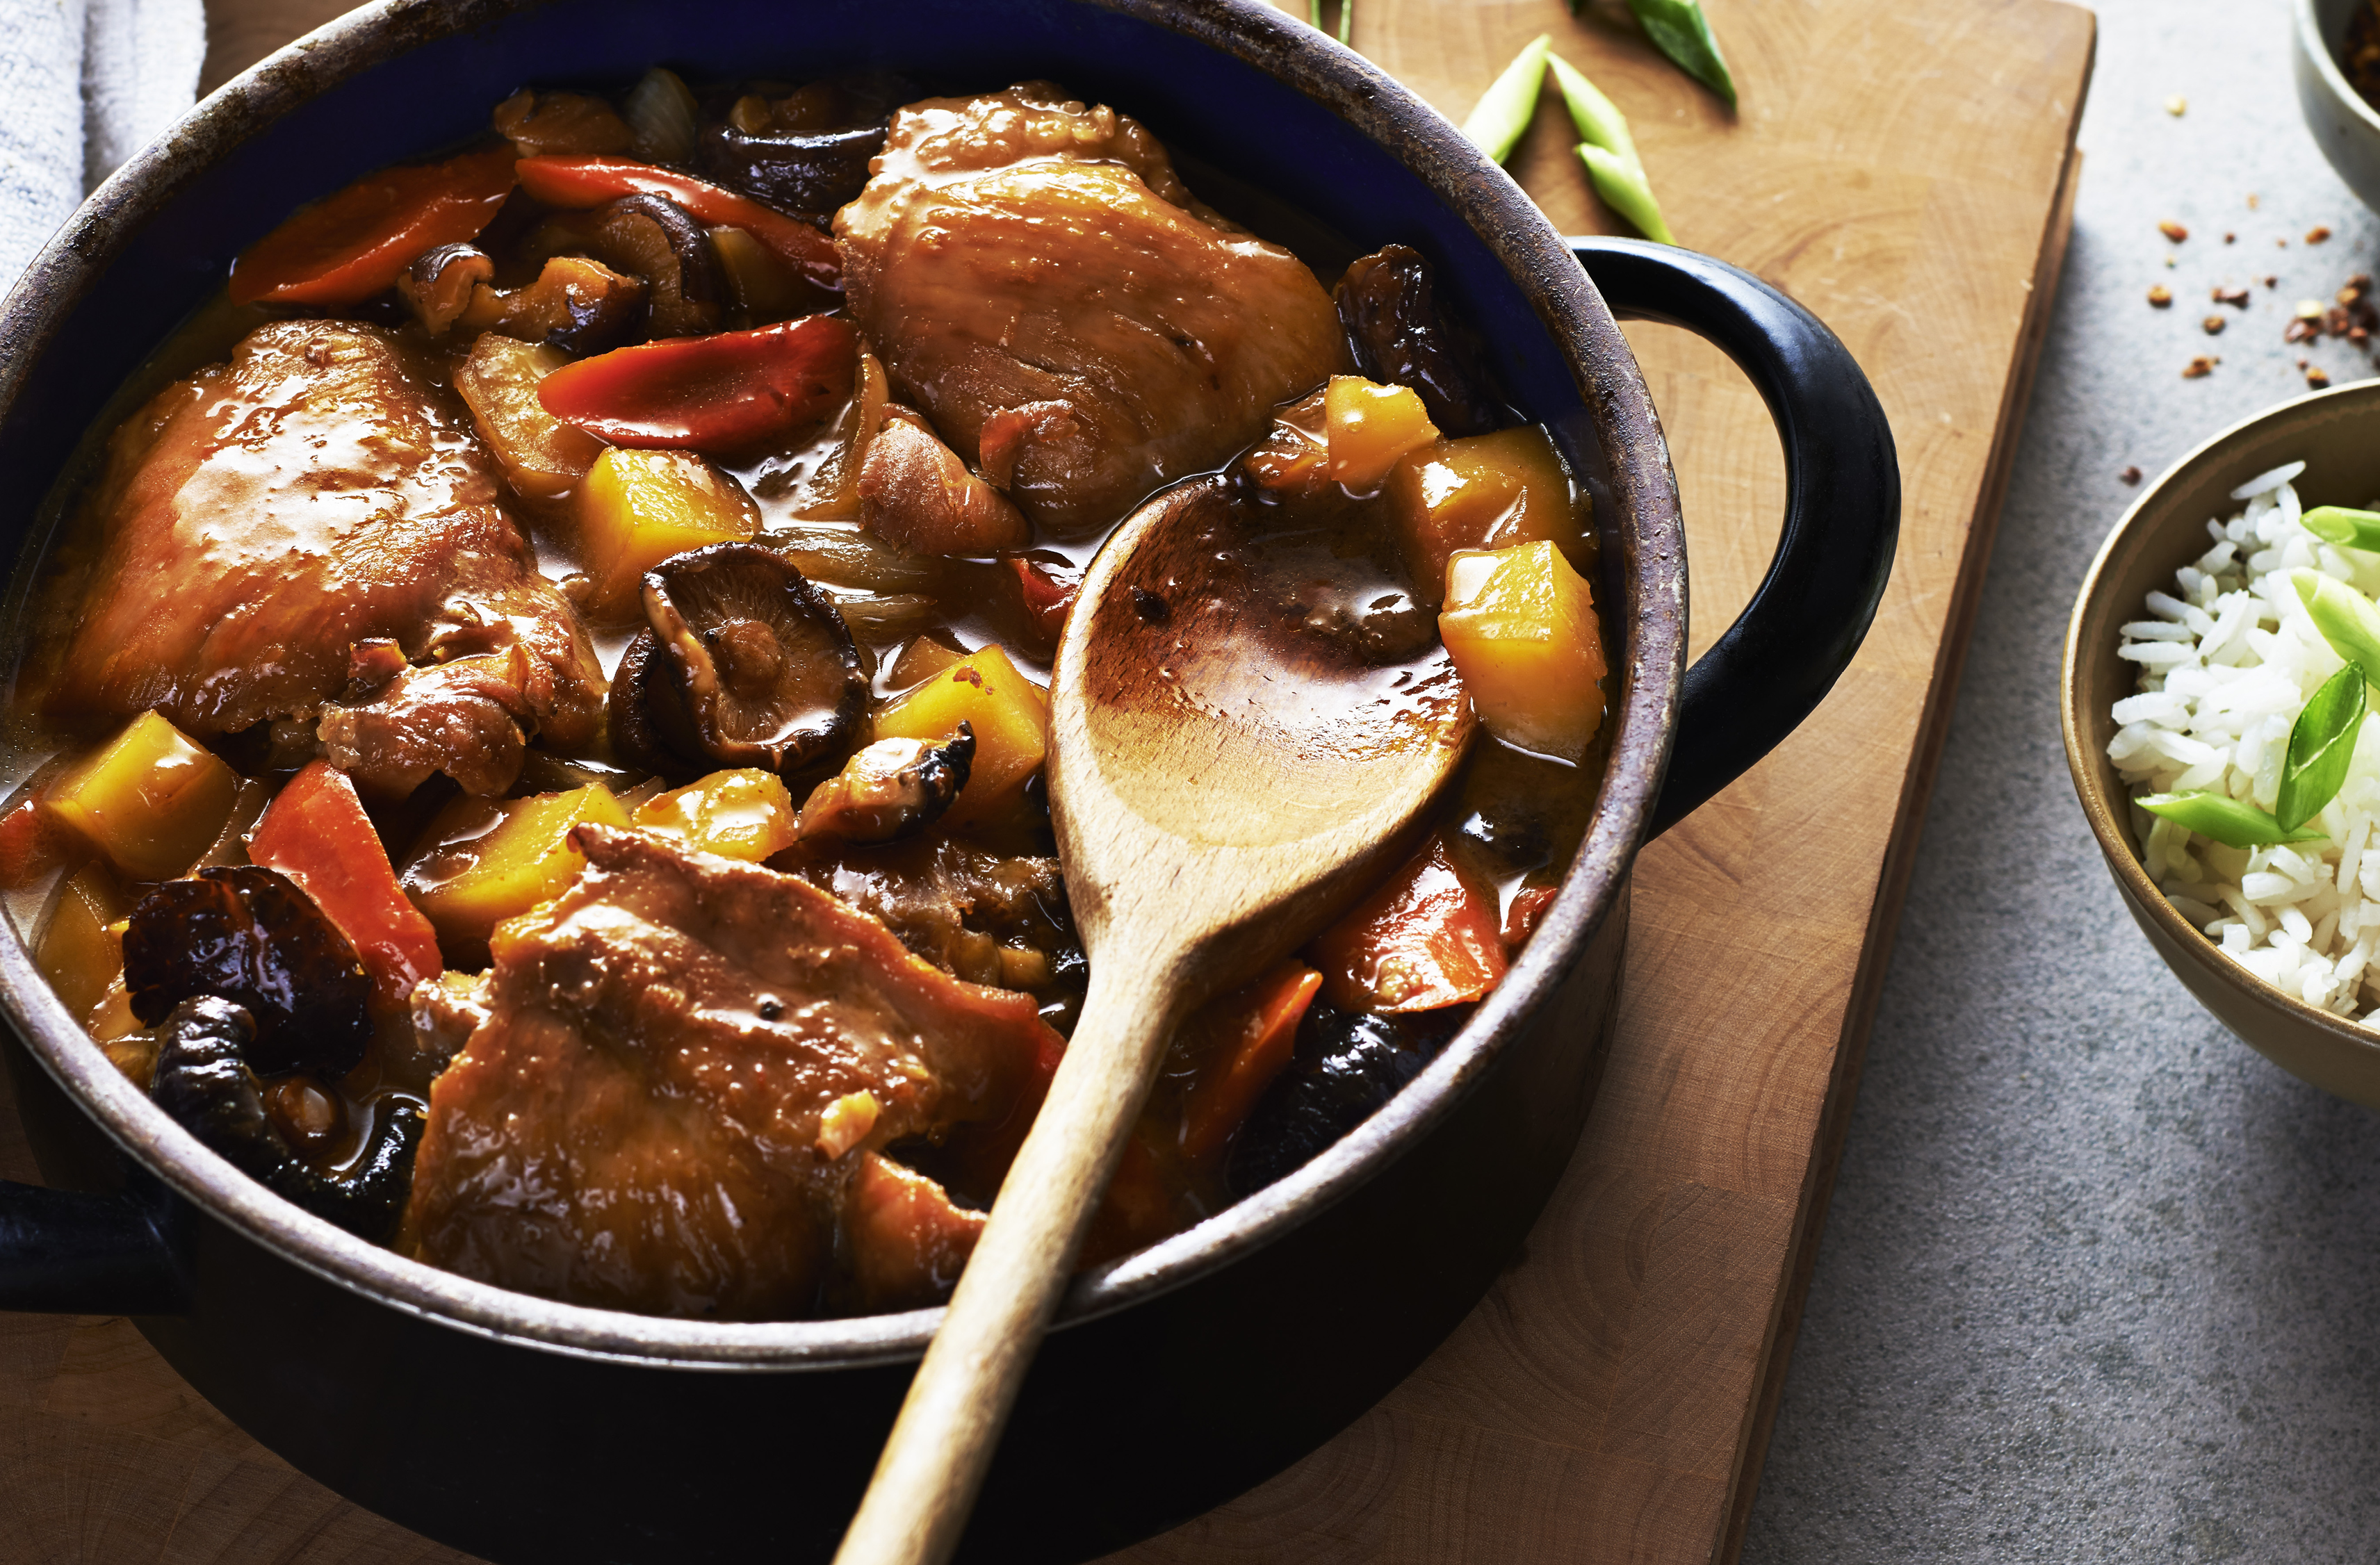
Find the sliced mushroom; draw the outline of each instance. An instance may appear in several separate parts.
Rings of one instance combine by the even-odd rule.
[[[651,629],[640,630],[627,646],[613,677],[607,705],[608,735],[613,755],[626,765],[657,773],[674,782],[684,779],[695,767],[674,753],[661,734],[655,714],[663,703],[676,700],[669,677],[669,662]]]
[[[1410,387],[1421,397],[1432,423],[1446,436],[1488,433],[1504,421],[1487,390],[1487,380],[1472,339],[1442,316],[1436,302],[1428,261],[1409,247],[1392,244],[1351,264],[1335,291],[1336,308],[1348,347],[1362,373],[1376,381]]]
[[[541,342],[579,356],[614,346],[636,331],[645,319],[646,284],[586,257],[562,256],[548,259],[534,282],[514,289],[499,289],[493,285],[494,268],[488,255],[470,245],[453,245],[426,251],[399,280],[397,290],[433,338],[458,330],[470,338],[492,332],[522,342]]]
[[[869,685],[856,647],[832,600],[774,551],[749,543],[723,543],[676,555],[643,578],[647,619],[665,658],[650,654],[640,680],[650,699],[646,711],[662,744],[686,761],[795,773],[830,758],[851,741],[866,710]]]
[[[536,260],[574,252],[589,255],[614,270],[641,278],[648,285],[649,334],[659,337],[707,334],[720,330],[728,300],[726,284],[705,227],[679,206],[660,195],[641,191],[587,212],[561,212],[548,219],[525,241],[525,253]]]
[[[837,838],[855,843],[882,843],[914,834],[943,814],[966,782],[976,746],[971,724],[962,722],[954,734],[941,743],[912,738],[878,740],[854,755],[842,770],[814,789],[801,809],[797,830],[800,839]]]
[[[258,1031],[248,1010],[214,995],[185,999],[170,1012],[159,1029],[160,1048],[150,1090],[153,1100],[204,1144],[279,1195],[357,1235],[380,1243],[392,1235],[409,1189],[414,1156],[425,1120],[419,1105],[405,1099],[382,1099],[360,1154],[340,1177],[326,1176],[294,1152],[273,1113],[250,1062]]]
[[[466,311],[478,289],[492,283],[495,271],[490,257],[469,244],[438,246],[419,256],[398,280],[398,292],[431,336],[443,335]]]
[[[341,1075],[360,1061],[371,1031],[367,1011],[371,984],[348,940],[295,883],[274,870],[250,865],[201,870],[194,877],[158,884],[133,908],[124,938],[125,980],[134,1013],[145,1025],[164,1022],[180,1003],[196,996],[214,996],[244,1009],[255,1037],[241,1055],[249,1067],[268,1076],[303,1070],[329,1079]]]
[[[823,217],[857,197],[869,176],[869,162],[883,149],[892,108],[921,95],[912,83],[891,76],[872,76],[817,81],[774,101],[756,91],[736,99],[723,123],[707,129],[700,143],[701,167],[723,184],[785,211]]]
[[[649,288],[640,277],[624,274],[589,257],[562,256],[547,259],[533,283],[504,292],[481,284],[455,324],[468,334],[496,333],[512,339],[541,343],[577,357],[600,352],[631,338],[646,321]]]
[[[525,88],[497,105],[492,120],[495,131],[512,141],[519,156],[559,155],[599,155],[626,152],[635,140],[630,127],[603,98],[565,91],[533,91]]]

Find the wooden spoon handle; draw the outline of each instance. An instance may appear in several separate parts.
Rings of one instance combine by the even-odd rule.
[[[866,1493],[835,1554],[835,1565],[941,1565],[956,1546],[1019,1388],[1072,1273],[1073,1261],[1143,1103],[1172,1029],[1177,985],[1160,980],[1174,964],[1111,958],[1095,963],[1084,1011],[1043,1105],[1001,1189],[939,1330],[921,1362]]]

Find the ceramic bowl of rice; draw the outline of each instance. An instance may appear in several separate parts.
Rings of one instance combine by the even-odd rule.
[[[2207,794],[2269,818],[2277,799],[2292,729],[2309,698],[2347,665],[2305,605],[2312,571],[2372,598],[2380,597],[2380,552],[2334,545],[2304,528],[2305,512],[2322,506],[2380,508],[2380,382],[2364,382],[2301,397],[2224,431],[2188,455],[2146,489],[2111,532],[2085,579],[2070,623],[2061,676],[2065,750],[2078,795],[2121,894],[2150,941],[2194,995],[2240,1037],[2293,1074],[2337,1095],[2380,1109],[2380,712],[2356,734],[2341,784],[2288,843],[2229,846],[2142,807],[2140,798]]]

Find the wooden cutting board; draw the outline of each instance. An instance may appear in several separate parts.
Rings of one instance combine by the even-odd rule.
[[[1905,496],[1898,568],[1864,650],[1817,714],[1751,774],[1645,852],[1637,870],[1625,1008],[1601,1094],[1569,1172],[1518,1263],[1451,1339],[1378,1408],[1276,1481],[1109,1564],[1731,1560],[1751,1502],[2071,213],[2074,130],[2092,66],[2094,18],[2054,0],[1706,0],[1742,95],[1736,116],[1665,64],[1616,6],[1572,19],[1560,0],[1357,0],[1354,45],[1457,120],[1521,43],[1543,30],[1621,106],[1680,242],[1744,266],[1801,298],[1842,336],[1875,381],[1899,441]],[[0,1563],[465,1561],[341,1500],[249,1441],[185,1387],[123,1320],[0,1316]],[[1672,446],[1689,529],[1697,649],[1723,629],[1764,571],[1782,509],[1783,467],[1760,401],[1721,356],[1674,330],[1630,326]],[[1548,100],[1514,167],[1565,232],[1626,232],[1591,197],[1557,107]],[[210,85],[340,7],[315,0],[213,0]],[[0,1100],[0,1175],[36,1178],[11,1110]]]

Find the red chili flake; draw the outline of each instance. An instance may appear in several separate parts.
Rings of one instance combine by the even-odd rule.
[[[2211,290],[2211,297],[2215,303],[2228,305],[2243,309],[2247,308],[2251,300],[2250,291],[2246,287],[2227,288],[2218,286]]]
[[[2192,358],[2181,372],[2182,378],[2187,379],[2202,378],[2209,375],[2218,359],[2211,356],[2201,355]]]
[[[2310,367],[2305,371],[2305,380],[2310,388],[2322,389],[2330,385],[2330,379],[2325,370],[2318,367]]]
[[[2175,243],[2186,241],[2189,236],[2189,230],[2182,224],[2170,219],[2158,223],[2159,231],[2169,240]]]
[[[2277,275],[2268,274],[2264,279],[2264,285],[2270,289],[2277,288]]]
[[[2325,225],[2317,225],[2305,233],[2305,242],[2310,245],[2317,245],[2327,241],[2332,236],[2332,230]]]
[[[2143,479],[2143,470],[2137,465],[2129,465],[2120,470],[2118,476],[2119,481],[2128,486],[2135,486]]]
[[[2322,334],[2322,323],[2318,319],[2311,320],[2301,317],[2291,320],[2284,329],[2284,341],[2292,344],[2300,344],[2317,340]]]
[[[2147,292],[2147,300],[2154,308],[2164,309],[2170,306],[2173,297],[2171,291],[2165,285],[2160,284],[2152,285]]]
[[[2228,245],[2236,242],[2236,233],[2231,231],[2226,231],[2223,237],[2223,242]]]
[[[2332,336],[2344,337],[2351,325],[2346,309],[2334,306],[2325,314],[2324,322],[2325,331]]]
[[[2216,335],[2221,334],[2227,323],[2226,319],[2218,314],[2211,314],[2204,318],[2202,324],[2206,335]]]

